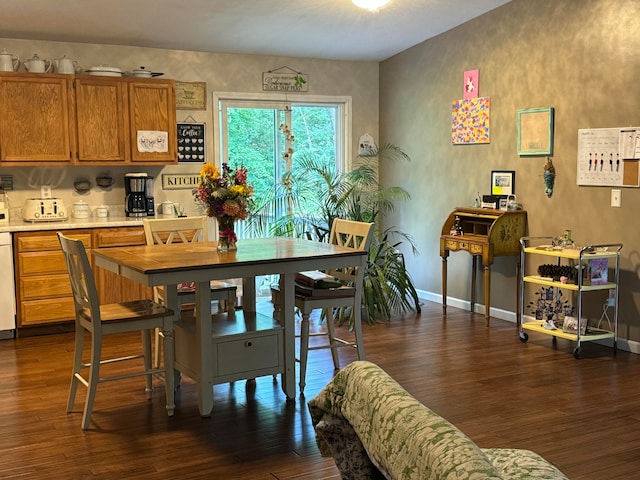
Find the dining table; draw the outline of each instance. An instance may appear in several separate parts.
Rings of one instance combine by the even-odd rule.
[[[216,373],[224,351],[214,351],[211,305],[210,280],[243,278],[242,314],[249,318],[257,311],[255,277],[265,275],[279,275],[280,295],[280,311],[278,322],[282,330],[282,342],[274,342],[273,348],[282,349],[282,365],[277,369],[281,375],[281,386],[287,400],[296,399],[295,374],[295,274],[300,271],[321,270],[329,268],[365,267],[367,252],[354,249],[306,239],[282,237],[239,239],[236,250],[218,251],[216,242],[180,243],[165,245],[152,245],[96,248],[92,250],[95,265],[150,287],[163,285],[166,289],[166,305],[174,311],[174,326],[181,323],[177,285],[192,282],[196,284],[195,325],[193,335],[187,337],[192,343],[181,349],[175,348],[175,367],[195,361],[195,365],[199,414],[204,417],[210,416],[213,408],[213,384],[222,382]],[[243,378],[252,379],[254,372],[247,371]],[[165,379],[172,384],[174,379]]]

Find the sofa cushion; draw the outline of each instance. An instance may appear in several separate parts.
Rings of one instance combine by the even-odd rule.
[[[500,473],[503,478],[514,479],[525,479],[552,480],[565,479],[564,474],[538,454],[529,450],[515,449],[497,449],[482,449],[485,454]]]
[[[313,424],[317,425],[325,413],[343,418],[349,422],[362,442],[369,456],[375,465],[384,466],[389,478],[399,479],[442,480],[496,480],[502,478],[484,453],[457,428],[416,400],[378,366],[366,361],[358,361],[350,364],[337,373],[333,380],[309,403]],[[322,438],[317,438],[321,451],[328,447]]]

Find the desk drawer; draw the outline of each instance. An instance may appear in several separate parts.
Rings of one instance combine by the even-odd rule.
[[[214,339],[214,355],[216,359],[217,370],[213,375],[218,376],[231,375],[239,373],[248,373],[267,368],[278,367],[280,354],[282,349],[281,336],[275,332],[268,334],[261,332],[249,332],[243,335],[239,335],[237,339],[229,340],[220,338]]]

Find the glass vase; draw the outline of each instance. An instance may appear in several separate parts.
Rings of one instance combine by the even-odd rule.
[[[217,250],[222,252],[233,251],[237,250],[237,246],[236,244],[237,238],[235,232],[235,220],[233,217],[225,216],[217,218],[218,226],[218,241]]]

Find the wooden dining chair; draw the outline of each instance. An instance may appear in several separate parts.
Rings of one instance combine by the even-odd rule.
[[[75,340],[72,375],[67,406],[67,414],[73,410],[78,384],[82,383],[87,389],[81,427],[85,431],[89,426],[98,384],[105,382],[140,376],[146,376],[146,384],[147,400],[152,397],[152,376],[162,373],[165,377],[166,405],[169,416],[174,414],[173,372],[174,368],[173,345],[173,311],[157,303],[147,299],[120,303],[100,305],[92,269],[85,249],[81,240],[70,238],[58,232],[58,236],[68,271],[74,300],[75,322]],[[141,331],[143,352],[116,358],[103,358],[102,353],[103,338],[108,334]],[[163,331],[164,343],[164,369],[152,369],[151,346],[151,334],[156,329]],[[107,364],[136,360],[144,358],[144,369],[106,376],[101,375],[101,367]],[[84,342],[86,331],[91,335],[91,350],[89,363],[84,362]],[[83,369],[88,369],[88,375],[83,375]]]
[[[204,242],[208,241],[207,217],[202,216],[153,219],[143,219],[143,226],[147,245],[181,243]],[[226,310],[233,309],[237,300],[237,286],[230,282],[218,281],[211,281],[211,299],[217,301],[219,310]],[[186,305],[195,305],[195,284],[183,284],[178,285],[178,299],[181,309]],[[154,289],[154,301],[165,304],[165,287],[157,285]],[[160,344],[159,336],[157,333],[155,345],[154,367],[158,365],[159,360]]]
[[[299,386],[302,394],[306,384],[307,359],[309,350],[331,349],[333,363],[336,370],[340,368],[337,348],[348,347],[356,348],[359,360],[365,360],[365,352],[362,338],[361,317],[361,307],[364,273],[364,269],[359,267],[340,269],[331,269],[323,272],[339,280],[344,287],[326,289],[322,288],[305,288],[301,286],[296,287],[295,305],[302,316],[299,349],[300,377]],[[368,251],[373,237],[373,223],[359,222],[342,219],[335,219],[330,232],[329,243],[336,245],[349,247],[361,250]],[[336,337],[334,323],[334,309],[343,309],[351,306],[352,324],[355,339],[349,340]],[[309,319],[312,311],[318,309],[323,309],[327,328],[325,332],[310,333]],[[275,285],[272,289],[272,298],[277,317],[280,317],[279,287]],[[309,346],[309,340],[310,336],[326,336],[329,341],[325,344]]]

